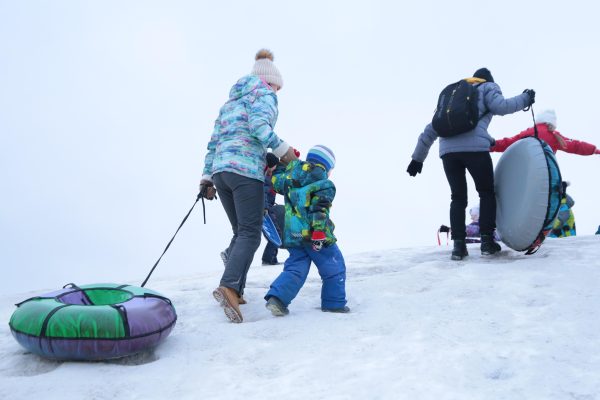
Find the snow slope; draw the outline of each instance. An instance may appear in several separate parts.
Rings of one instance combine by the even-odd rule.
[[[239,325],[228,323],[210,294],[220,277],[214,273],[151,281],[148,286],[172,298],[180,318],[171,336],[155,351],[112,362],[50,362],[26,353],[12,338],[7,324],[16,302],[41,291],[0,297],[0,367],[0,399],[227,399],[445,399],[600,399],[600,236],[548,240],[537,254],[529,257],[506,249],[498,257],[482,258],[475,247],[469,247],[472,255],[462,262],[449,261],[449,247],[424,247],[347,256],[348,273],[347,292],[352,313],[343,316],[319,311],[320,280],[313,270],[298,298],[290,305],[291,315],[276,319],[265,309],[262,297],[281,268],[256,266],[251,269],[246,297],[250,304],[242,306],[245,322]]]

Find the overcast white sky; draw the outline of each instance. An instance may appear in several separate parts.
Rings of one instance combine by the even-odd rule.
[[[424,1],[405,3],[389,1],[307,1],[292,3],[280,1],[0,1],[0,259],[2,292],[55,287],[71,282],[143,280],[195,198],[207,141],[215,118],[233,83],[251,69],[255,52],[263,46],[271,49],[286,83],[279,95],[280,115],[275,131],[304,154],[313,144],[325,144],[336,152],[337,164],[333,178],[338,190],[332,213],[341,250],[348,254],[361,251],[434,244],[436,228],[448,222],[449,190],[435,144],[420,176],[411,179],[405,171],[419,133],[430,119],[440,90],[448,83],[471,75],[478,67],[488,67],[508,97],[533,87],[537,93],[536,112],[549,107],[556,108],[560,133],[600,145],[597,124],[600,63],[598,9],[596,2],[536,2],[506,1],[484,7],[481,1]],[[222,268],[218,253],[230,241],[230,227],[220,204],[213,202],[207,205],[207,226],[202,224],[201,209],[196,210],[157,269],[157,275],[178,275]],[[578,234],[593,234],[600,223],[598,177],[600,156],[581,157],[559,153],[558,158],[564,178],[571,180]],[[521,112],[510,116],[494,118],[489,132],[497,138],[518,133],[532,124],[530,114]],[[470,181],[470,203],[478,202]]]

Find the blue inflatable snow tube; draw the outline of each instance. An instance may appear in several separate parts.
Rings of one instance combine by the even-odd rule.
[[[517,251],[525,251],[529,254],[533,254],[540,247],[546,236],[551,230],[553,222],[558,212],[562,195],[562,179],[559,167],[552,149],[543,141],[534,137],[529,137],[520,140],[512,145],[504,152],[495,169],[495,187],[497,203],[497,215],[496,222],[498,232],[503,242],[509,247]]]

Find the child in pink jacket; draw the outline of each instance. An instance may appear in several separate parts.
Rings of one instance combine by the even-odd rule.
[[[536,125],[538,133],[538,137],[549,145],[555,153],[559,150],[569,153],[581,155],[587,155],[600,154],[600,150],[594,145],[583,141],[573,140],[566,137],[556,130],[556,114],[554,110],[544,110],[536,119]],[[512,144],[522,138],[535,136],[535,130],[533,126],[513,137],[496,140],[494,145],[489,150],[493,152],[503,152]]]

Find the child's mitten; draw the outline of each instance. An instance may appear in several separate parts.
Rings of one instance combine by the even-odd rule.
[[[324,232],[320,231],[314,231],[311,238],[313,250],[317,251],[321,250],[325,242],[326,236]]]

